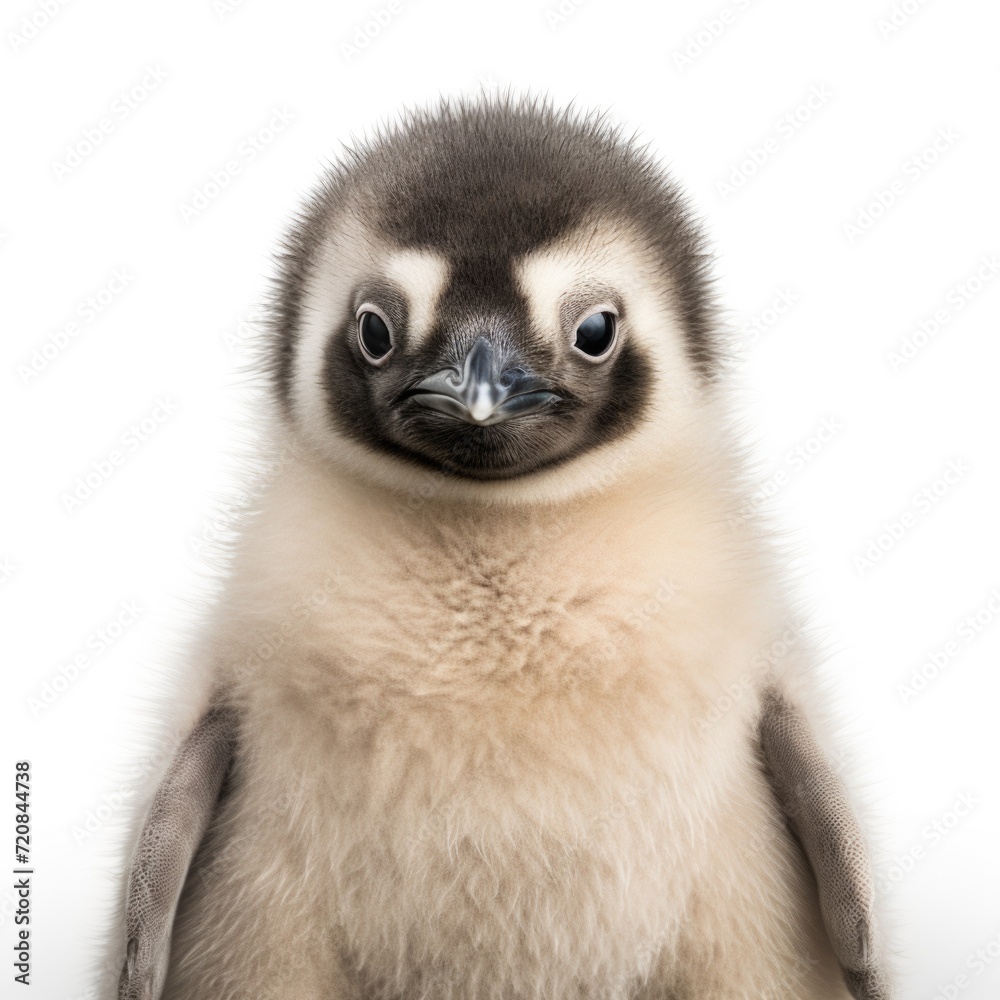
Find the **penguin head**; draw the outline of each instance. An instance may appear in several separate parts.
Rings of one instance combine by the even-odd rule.
[[[607,470],[647,462],[692,420],[691,408],[710,391],[713,375],[712,318],[704,243],[676,191],[651,159],[597,117],[580,117],[533,102],[498,101],[450,106],[414,115],[345,156],[330,172],[285,243],[274,306],[271,371],[284,418],[336,465],[404,487],[416,477],[439,476],[448,488],[501,495],[558,482],[564,487],[607,480]]]

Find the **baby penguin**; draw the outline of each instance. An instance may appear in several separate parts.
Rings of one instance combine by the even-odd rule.
[[[792,616],[766,532],[746,514],[744,474],[724,407],[706,245],[678,193],[653,160],[603,122],[531,102],[496,100],[417,113],[348,154],[327,176],[286,239],[264,364],[273,389],[272,456],[232,552],[227,581],[196,655],[212,679],[211,702],[167,769],[138,838],[128,882],[120,1000],[832,1000],[891,996],[875,924],[869,853],[846,791],[814,731],[817,697],[808,641]]]

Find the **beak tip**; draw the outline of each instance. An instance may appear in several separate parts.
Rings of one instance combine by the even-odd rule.
[[[494,398],[494,387],[492,383],[484,384],[480,383],[475,385],[469,399],[465,401],[469,412],[474,421],[481,423],[487,420],[493,413],[496,408],[498,400]]]

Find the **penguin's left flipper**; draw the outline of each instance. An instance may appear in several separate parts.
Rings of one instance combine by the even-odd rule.
[[[189,866],[214,814],[225,777],[236,748],[236,716],[231,709],[210,708],[178,749],[155,793],[138,842],[129,872],[126,909],[126,959],[119,979],[118,1000],[159,1000],[165,981],[175,912]]]
[[[800,842],[816,879],[824,924],[852,996],[859,1000],[890,1000],[891,992],[888,976],[881,964],[874,938],[874,881],[868,847],[844,785],[823,752],[803,714],[774,688],[764,694],[759,736],[763,756],[772,787],[788,821]]]

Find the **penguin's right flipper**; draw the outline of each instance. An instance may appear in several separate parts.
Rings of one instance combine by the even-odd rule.
[[[158,787],[143,826],[129,872],[126,911],[126,958],[117,987],[119,1000],[159,1000],[166,976],[174,917],[191,861],[214,815],[225,776],[236,749],[236,715],[230,708],[210,708],[178,749]]]

